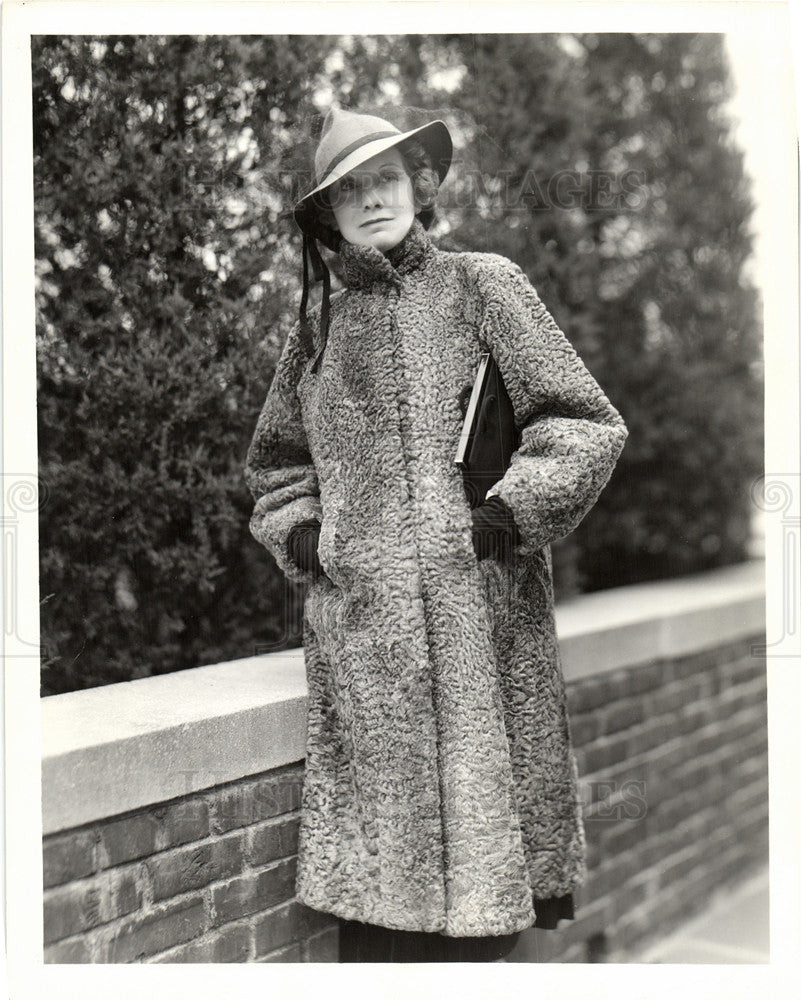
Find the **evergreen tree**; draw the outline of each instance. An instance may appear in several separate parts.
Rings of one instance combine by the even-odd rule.
[[[248,533],[251,502],[242,479],[245,451],[278,354],[298,279],[286,291],[289,226],[274,190],[266,183],[249,117],[260,113],[260,128],[280,131],[285,107],[300,99],[326,49],[318,39],[129,37],[36,38],[33,49],[35,209],[38,316],[38,395],[40,474],[50,497],[40,516],[42,639],[46,652],[43,689],[48,693],[223,660],[298,641],[298,588],[286,583]]]

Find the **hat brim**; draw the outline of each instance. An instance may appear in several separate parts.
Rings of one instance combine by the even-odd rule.
[[[311,199],[331,186],[351,171],[363,163],[408,139],[415,138],[424,148],[431,158],[433,167],[437,173],[441,184],[447,174],[452,160],[453,146],[451,136],[446,124],[439,119],[418,128],[391,136],[369,141],[350,153],[315,187],[304,195],[296,204],[293,213],[299,225],[303,230],[303,219],[312,208]]]

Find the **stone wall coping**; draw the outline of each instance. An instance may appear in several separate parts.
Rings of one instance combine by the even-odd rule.
[[[556,606],[556,620],[564,675],[567,681],[655,660],[684,656],[728,642],[764,633],[766,616],[765,598],[766,586],[764,560],[756,559],[745,563],[669,580],[649,582],[582,595]]]
[[[300,761],[305,753],[306,683],[302,648],[268,654],[44,698],[42,702],[43,834],[67,829]],[[765,567],[761,559],[679,579],[622,587],[574,598],[557,606],[556,616],[564,674],[567,681],[659,659],[685,655],[765,632]]]
[[[302,649],[253,657],[44,698],[42,702],[42,776],[43,834],[66,829],[283,766],[305,756],[306,686],[303,653]]]

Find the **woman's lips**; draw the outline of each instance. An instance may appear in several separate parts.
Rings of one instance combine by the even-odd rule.
[[[392,221],[391,218],[380,217],[382,218],[373,219],[361,224],[361,228],[375,224]]]

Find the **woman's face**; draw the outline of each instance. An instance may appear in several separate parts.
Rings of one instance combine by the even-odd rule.
[[[402,156],[395,147],[365,162],[347,174],[332,186],[329,199],[338,229],[345,240],[354,244],[374,247],[385,252],[397,245],[409,231],[416,213],[412,182],[406,171]]]

